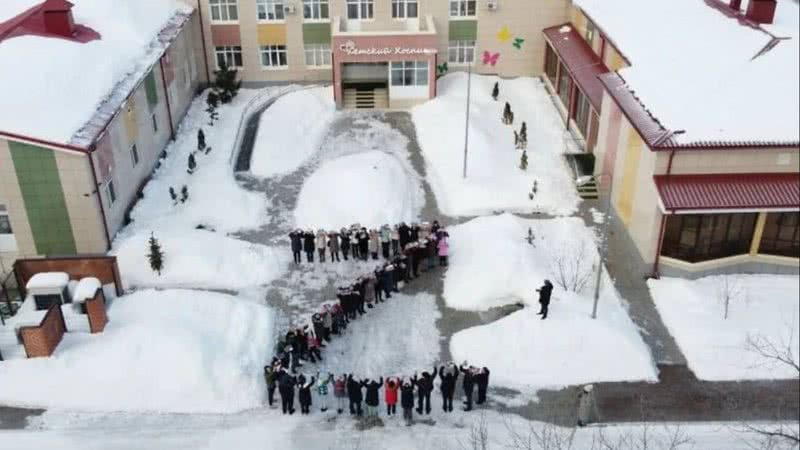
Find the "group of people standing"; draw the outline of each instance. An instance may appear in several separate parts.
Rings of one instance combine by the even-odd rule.
[[[480,368],[464,363],[459,366],[452,362],[434,369],[432,372],[424,371],[420,374],[416,373],[410,377],[397,376],[358,379],[352,373],[335,376],[331,373],[323,374],[317,372],[316,376],[308,376],[303,374],[296,376],[290,373],[279,360],[274,360],[272,365],[265,367],[265,379],[268,387],[269,403],[272,407],[275,387],[279,390],[284,414],[293,414],[295,389],[299,399],[301,414],[309,414],[312,403],[312,392],[316,392],[322,413],[328,411],[328,397],[332,390],[336,403],[337,414],[342,414],[347,409],[352,416],[377,417],[381,401],[380,389],[383,389],[383,402],[385,403],[387,416],[396,415],[398,402],[405,420],[410,424],[415,410],[418,415],[427,415],[431,413],[431,395],[435,388],[437,376],[440,380],[439,385],[442,401],[442,410],[446,413],[453,412],[453,402],[457,389],[458,378],[462,377],[462,387],[465,398],[463,411],[473,410],[473,395],[477,389],[477,398],[474,403],[479,405],[485,403],[489,380],[490,370],[485,367]]]
[[[312,230],[294,230],[289,235],[294,262],[299,265],[302,261],[302,253],[306,253],[306,261],[313,264],[316,253],[318,262],[326,262],[326,256],[330,262],[340,262],[342,258],[347,261],[351,255],[354,260],[378,260],[380,256],[389,259],[412,249],[418,258],[427,257],[434,258],[438,255],[441,265],[446,265],[449,248],[439,240],[441,228],[437,220],[431,224],[427,222],[406,224],[405,222],[391,226],[385,224],[378,229],[368,229],[357,223],[337,231],[320,229],[316,233]]]

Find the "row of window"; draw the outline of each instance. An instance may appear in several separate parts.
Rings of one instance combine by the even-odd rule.
[[[424,86],[428,85],[428,61],[401,61],[391,63],[391,84],[394,86]]]
[[[288,68],[287,49],[286,45],[266,45],[259,47],[260,60],[263,68]],[[468,64],[474,62],[475,52],[475,41],[460,40],[462,41],[450,41],[448,51],[448,62],[456,64]],[[311,67],[327,67],[331,65],[331,49],[330,44],[306,44],[304,48],[305,58],[305,65]],[[228,67],[237,68],[243,67],[242,46],[220,46],[215,48],[216,63],[219,68],[224,62]]]
[[[258,21],[281,21],[285,20],[287,0],[256,0],[256,13]],[[234,22],[239,20],[238,0],[209,0],[211,20],[217,22]],[[375,0],[346,0],[346,15],[349,20],[368,20],[374,18],[374,6]],[[309,20],[325,20],[330,18],[329,0],[303,0],[303,18]],[[392,0],[392,17],[400,19],[419,17],[419,9],[418,0]],[[476,13],[476,6],[477,0],[449,0],[450,17],[474,17]]]

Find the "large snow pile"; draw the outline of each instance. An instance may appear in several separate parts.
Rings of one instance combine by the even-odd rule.
[[[102,334],[67,333],[51,358],[7,361],[0,365],[0,404],[34,407],[105,411],[205,412],[234,412],[260,406],[264,401],[263,364],[272,353],[273,311],[257,303],[222,294],[179,290],[164,291],[144,290],[115,300],[109,310],[110,321]]]
[[[318,150],[336,110],[331,87],[318,87],[290,93],[281,97],[261,115],[258,132],[254,146],[250,170],[255,176],[268,177],[292,172],[299,167]]]
[[[131,237],[116,241],[111,253],[117,257],[126,289],[136,287],[183,287],[213,289],[235,289],[265,285],[283,275],[287,269],[290,257],[289,248],[274,248],[242,241],[204,230],[158,231],[155,236],[159,242],[164,256],[164,266],[160,276],[151,269],[147,255],[149,251],[149,234],[139,233]]]
[[[576,210],[579,200],[574,188],[574,183],[562,159],[565,148],[563,136],[563,124],[547,92],[539,80],[532,78],[504,80],[497,77],[473,75],[470,113],[467,179],[462,177],[467,79],[467,74],[453,73],[438,80],[438,97],[414,108],[412,114],[421,148],[426,159],[428,178],[443,213],[450,215],[476,215],[499,210],[522,212],[540,211],[555,214],[571,214]],[[519,168],[521,151],[515,149],[513,130],[519,131],[523,120],[527,125],[529,167],[526,172]],[[513,127],[500,123],[505,101],[510,103],[515,116]],[[500,83],[500,96],[495,102],[490,95],[495,81]],[[538,193],[533,200],[528,197],[535,181],[538,185]]]
[[[82,44],[61,39],[25,36],[5,40],[0,43],[0,60],[23,62],[14,70],[4,70],[0,76],[0,98],[4,99],[0,112],[0,126],[2,130],[59,142],[67,142],[75,132],[83,126],[94,113],[98,106],[111,92],[115,85],[128,75],[144,68],[139,66],[159,32],[176,13],[190,11],[189,7],[176,0],[74,0],[73,14],[75,23],[92,28],[101,35],[102,39]],[[41,0],[12,1],[2,0],[0,4],[0,20],[11,17],[34,5],[39,4]]]
[[[773,344],[776,351],[790,352],[795,362],[799,360],[800,347],[798,333],[800,302],[800,279],[796,276],[761,275],[722,275],[693,280],[674,278],[650,280],[648,284],[661,317],[686,356],[689,366],[700,379],[713,380],[796,378],[798,374],[795,369],[763,357],[748,341],[758,344]],[[728,319],[724,318],[726,298],[728,299]]]
[[[798,142],[800,138],[800,76],[799,13],[797,2],[782,0],[777,3],[776,24],[765,27],[779,37],[789,37],[778,42],[774,48],[768,49],[773,36],[743,24],[707,3],[693,0],[662,1],[658,0],[576,0],[576,5],[583,9],[628,59],[632,66],[619,71],[630,88],[652,114],[670,130],[686,130],[674,138],[683,143],[702,141],[779,141]]]
[[[579,219],[527,220],[508,214],[490,217],[482,217],[449,229],[451,248],[450,265],[445,278],[444,297],[447,305],[458,309],[481,310],[516,302],[526,305],[524,309],[498,321],[457,333],[451,340],[451,352],[456,361],[467,360],[474,364],[491,367],[493,382],[525,391],[547,387],[553,388],[575,383],[620,380],[655,380],[656,373],[649,351],[637,331],[607,275],[603,279],[597,319],[591,319],[592,304],[593,266],[598,258],[591,231],[583,226]],[[540,321],[537,289],[546,277],[555,284],[548,319]],[[562,270],[567,280],[584,279],[588,282],[579,294],[565,290],[558,284]],[[529,227],[533,231],[535,248],[528,244],[526,238]],[[608,358],[608,349],[613,349],[615,358]]]

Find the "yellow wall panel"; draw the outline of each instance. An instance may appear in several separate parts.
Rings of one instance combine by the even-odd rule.
[[[285,24],[259,24],[257,27],[258,41],[259,45],[286,45],[287,41],[287,32]]]
[[[750,255],[757,255],[759,249],[765,226],[767,217],[767,213],[763,212],[760,212],[757,218],[750,249]]]
[[[633,204],[637,183],[640,158],[643,145],[643,141],[634,128],[630,127],[623,169],[623,175],[621,190],[618,200],[617,207],[618,212],[623,222],[627,227],[630,222],[632,214]]]
[[[575,28],[580,35],[583,36],[585,35],[586,27],[586,18],[581,10],[577,8],[573,7],[572,10],[572,22]]]

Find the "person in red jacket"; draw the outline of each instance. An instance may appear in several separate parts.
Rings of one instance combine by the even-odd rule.
[[[398,391],[400,387],[400,380],[395,377],[389,377],[386,381],[384,392],[385,392],[385,402],[387,406],[387,415],[391,415],[396,414],[396,406],[398,399]]]

